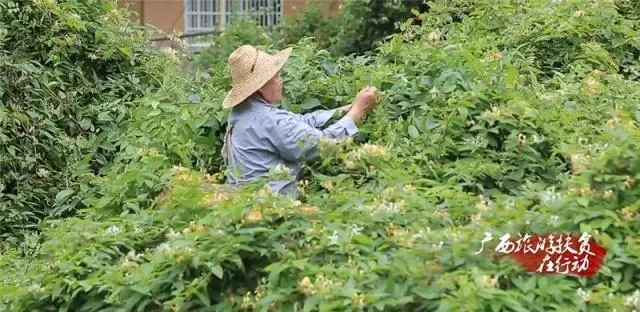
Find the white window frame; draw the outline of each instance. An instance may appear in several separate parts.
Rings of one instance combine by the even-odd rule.
[[[229,23],[233,13],[230,7],[234,4],[239,5],[238,15],[245,17],[251,13],[257,20],[258,24],[265,26],[279,25],[283,17],[284,0],[184,0],[184,33],[187,34],[219,30],[224,32],[224,26]],[[191,47],[199,48],[208,46],[212,43],[197,43],[195,38],[187,38],[187,41]],[[266,12],[262,11],[262,7],[269,7],[276,8],[275,12]],[[255,11],[252,11],[254,7],[259,9]]]

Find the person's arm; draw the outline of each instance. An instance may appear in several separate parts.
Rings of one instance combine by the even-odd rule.
[[[314,128],[319,129],[326,125],[326,123],[334,117],[339,110],[343,112],[348,112],[352,105],[346,105],[341,107],[329,110],[325,110],[321,109],[303,115],[299,115],[302,120]]]
[[[269,116],[264,116],[262,128],[265,130],[263,136],[273,145],[283,159],[293,162],[297,162],[314,159],[319,155],[318,143],[320,138],[338,139],[355,135],[358,131],[357,127],[355,123],[364,118],[369,111],[377,104],[377,89],[374,87],[366,87],[358,93],[352,105],[343,106],[344,111],[348,110],[347,114],[324,130],[320,130],[313,127],[304,121],[300,120],[296,115],[281,111]]]
[[[350,116],[346,115],[335,123],[323,130],[316,129],[306,122],[284,114],[269,116],[263,119],[266,139],[273,145],[283,159],[293,162],[299,162],[313,159],[319,156],[318,141],[322,138],[338,139],[354,135],[359,131],[354,121]]]
[[[336,113],[337,109],[333,109],[331,110],[318,110],[305,114],[301,115],[301,119],[306,123],[312,127],[318,129],[324,126]]]

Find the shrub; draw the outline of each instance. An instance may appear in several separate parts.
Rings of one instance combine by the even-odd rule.
[[[269,34],[254,21],[245,19],[238,19],[226,26],[225,31],[215,36],[211,37],[211,46],[205,49],[191,59],[193,65],[197,68],[211,71],[217,75],[222,75],[226,74],[226,64],[228,56],[236,49],[242,45],[246,44],[250,44],[258,46],[262,46],[274,43]]]
[[[376,55],[334,58],[307,39],[298,43],[284,73],[287,106],[299,112],[349,103],[356,90],[369,83],[383,90],[382,102],[360,127],[363,144],[351,141],[323,142],[323,160],[308,166],[300,184],[300,201],[270,194],[262,180],[233,188],[219,184],[219,177],[185,165],[178,146],[191,147],[188,153],[194,155],[210,146],[191,144],[191,130],[202,126],[200,115],[215,112],[229,81],[214,76],[213,87],[203,92],[212,104],[180,108],[169,101],[144,100],[124,140],[134,146],[154,147],[132,157],[134,149],[124,149],[83,213],[84,217],[46,222],[41,237],[31,237],[20,246],[6,249],[0,259],[4,275],[0,290],[2,308],[12,311],[53,310],[154,310],[362,311],[549,311],[631,311],[639,308],[640,251],[637,238],[640,162],[638,158],[640,82],[623,71],[623,59],[636,50],[635,22],[620,14],[613,3],[591,0],[561,1],[432,1],[430,15],[421,15],[422,26],[405,24],[402,31],[380,47]],[[491,251],[475,255],[485,231],[497,236],[520,233],[587,232],[609,251],[600,274],[587,278],[528,274]],[[548,28],[546,34],[564,44],[552,49],[564,57],[551,63],[543,49],[549,37],[525,42],[530,30],[525,25],[537,26],[561,24],[569,28]],[[145,135],[150,111],[164,122],[152,128],[160,136]],[[157,98],[180,93],[183,81]],[[171,134],[178,134],[173,145],[163,141]],[[627,58],[628,66],[637,66],[638,61]]]
[[[285,44],[295,43],[305,37],[314,37],[320,48],[329,50],[333,55],[361,54],[374,50],[383,39],[397,31],[396,24],[401,23],[414,16],[412,9],[418,11],[426,11],[429,7],[420,0],[348,0],[339,2],[328,1],[308,1],[306,6],[296,14],[287,19],[278,34],[281,41]]]
[[[144,90],[155,84],[154,75],[162,70],[161,63],[151,51],[138,26],[129,20],[126,12],[116,9],[115,3],[100,1],[12,1],[2,0],[0,5],[0,67],[3,73],[0,78],[0,156],[0,237],[11,240],[23,230],[34,230],[41,219],[47,216],[63,216],[72,214],[81,197],[74,195],[79,189],[78,184],[83,173],[76,171],[76,163],[89,157],[90,171],[96,173],[111,159],[116,151],[109,142],[102,142],[99,136],[116,128],[127,118],[130,102],[141,95]]]

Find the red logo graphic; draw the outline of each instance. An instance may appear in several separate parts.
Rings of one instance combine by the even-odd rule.
[[[607,253],[606,249],[593,241],[590,234],[584,233],[580,236],[564,234],[533,235],[525,234],[524,236],[512,237],[508,234],[502,235],[495,249],[496,252],[507,255],[528,271],[544,274],[569,274],[581,276],[591,276],[597,273],[603,264]],[[486,232],[480,250],[476,254],[482,252],[485,243],[493,239],[492,233]]]

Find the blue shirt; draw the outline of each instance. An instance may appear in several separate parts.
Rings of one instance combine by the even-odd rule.
[[[247,182],[267,174],[269,170],[279,165],[283,165],[291,171],[293,178],[289,180],[268,181],[272,192],[297,196],[296,182],[299,177],[302,163],[307,160],[311,160],[319,156],[318,139],[323,138],[338,139],[355,135],[358,131],[357,127],[351,117],[346,115],[324,130],[320,130],[334,114],[337,109],[329,110],[319,110],[303,115],[297,114],[280,109],[270,104],[260,97],[252,96],[243,103],[233,108],[228,119],[228,132],[225,138],[226,152],[228,159],[227,183],[235,184]]]

